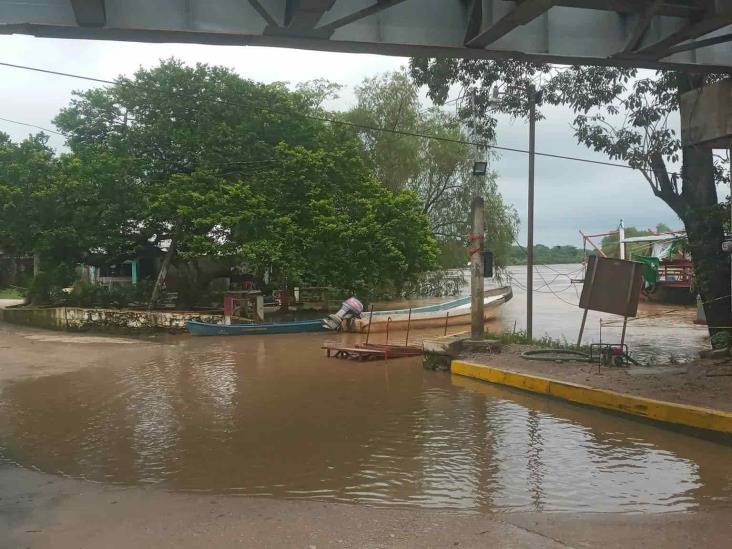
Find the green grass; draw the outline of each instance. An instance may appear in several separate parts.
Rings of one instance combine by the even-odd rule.
[[[0,288],[0,299],[21,299],[24,297],[24,293],[21,288],[13,287],[6,288]]]
[[[557,349],[565,349],[578,350],[582,352],[589,352],[589,347],[584,345],[577,349],[575,344],[569,342],[566,338],[560,339],[556,339],[546,335],[540,338],[535,338],[529,339],[524,329],[514,332],[506,332],[501,334],[487,333],[485,338],[496,339],[505,345],[514,344],[526,345],[544,348]]]

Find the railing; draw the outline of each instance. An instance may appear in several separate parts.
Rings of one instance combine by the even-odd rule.
[[[675,260],[677,261],[663,262],[659,265],[657,284],[662,286],[679,287],[692,287],[694,276],[693,266],[692,262],[684,260]]]

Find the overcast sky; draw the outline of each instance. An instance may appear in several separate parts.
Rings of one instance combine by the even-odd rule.
[[[152,66],[160,59],[174,56],[190,63],[204,62],[232,67],[244,77],[264,82],[287,81],[293,83],[320,78],[325,78],[344,85],[337,108],[347,108],[353,104],[353,88],[366,77],[407,65],[408,59],[382,56],[330,53],[270,48],[161,44],[122,43],[98,41],[72,41],[15,36],[0,36],[0,61],[38,67],[112,80],[121,73],[130,74],[141,65]],[[535,242],[549,245],[570,244],[582,246],[578,231],[603,232],[614,229],[622,217],[627,225],[646,229],[662,222],[674,228],[682,227],[680,221],[665,204],[653,196],[648,185],[641,175],[630,170],[556,159],[536,157],[536,195]],[[51,120],[70,101],[72,90],[85,89],[93,85],[85,81],[8,68],[0,66],[0,116],[54,129]],[[608,159],[575,143],[570,126],[573,114],[562,107],[546,110],[547,119],[537,125],[537,151],[600,160]],[[506,201],[516,207],[521,218],[520,241],[526,240],[527,155],[504,151],[493,165],[499,176],[499,188]],[[501,117],[497,137],[497,145],[527,149],[529,127],[523,122]],[[22,139],[35,129],[0,121],[0,129],[15,139]],[[52,135],[51,144],[62,149],[64,138]]]

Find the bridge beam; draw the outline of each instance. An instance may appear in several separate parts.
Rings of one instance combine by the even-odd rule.
[[[634,55],[656,59],[661,59],[670,55],[670,50],[686,41],[695,39],[732,24],[732,5],[726,0],[715,0],[713,6],[701,16],[690,20],[678,30],[655,42],[633,51]]]
[[[104,0],[70,0],[74,13],[77,24],[82,27],[104,27],[106,24],[106,13]]]
[[[466,41],[465,46],[472,48],[484,48],[491,44],[520,26],[525,25],[557,4],[557,0],[524,0],[516,5],[515,9],[497,21],[486,29]],[[478,10],[475,6],[473,10]]]
[[[336,0],[286,0],[285,25],[289,29],[305,31],[314,29],[324,13],[328,11],[335,4]]]
[[[277,21],[269,11],[266,6],[261,3],[260,0],[249,0],[250,5],[254,8],[261,17],[266,21],[269,26],[274,27],[278,27],[279,25]]]
[[[357,21],[364,18],[375,14],[381,11],[405,1],[406,0],[376,0],[372,5],[335,20],[318,28],[318,30],[328,30],[333,31],[339,28]]]

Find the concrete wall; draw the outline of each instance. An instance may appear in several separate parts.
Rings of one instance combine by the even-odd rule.
[[[71,307],[42,308],[25,307],[23,308],[8,308],[0,310],[0,318],[6,322],[50,329],[87,331],[86,330],[148,333],[161,331],[172,332],[185,332],[185,321],[196,320],[212,322],[221,322],[222,315],[182,311],[152,311],[105,309],[91,309]]]

